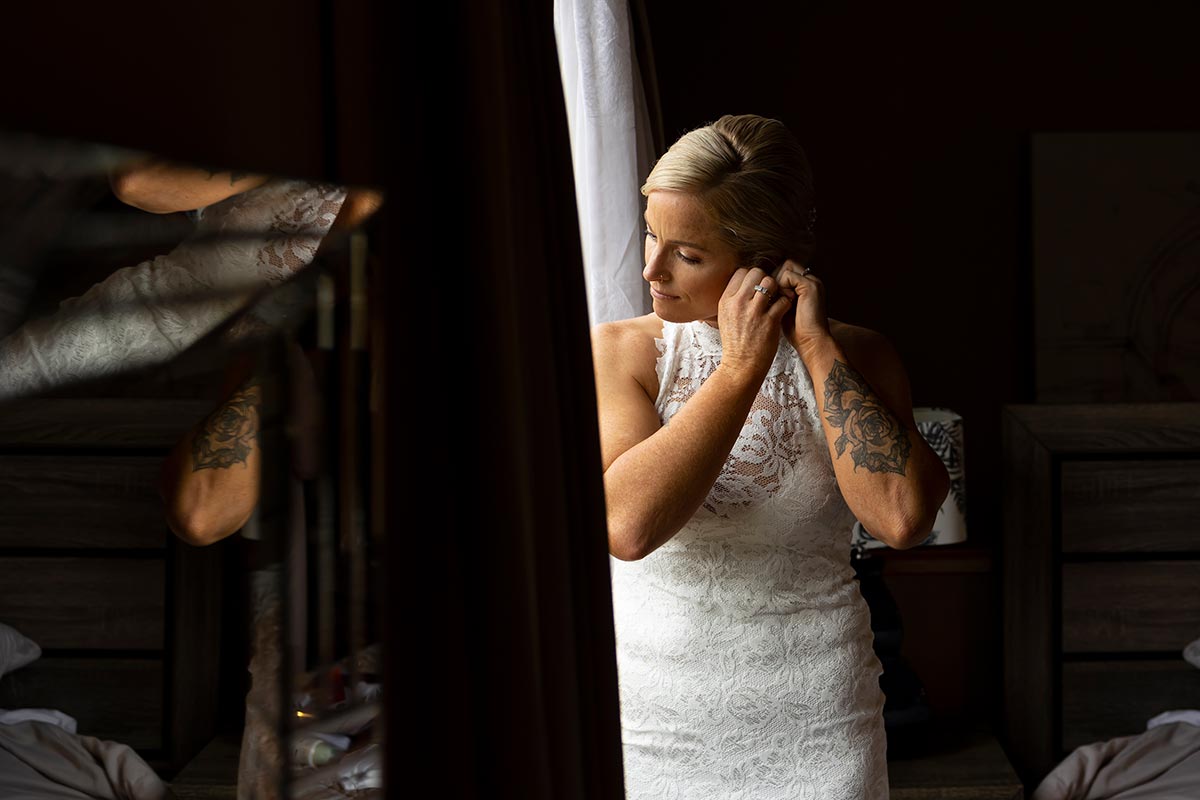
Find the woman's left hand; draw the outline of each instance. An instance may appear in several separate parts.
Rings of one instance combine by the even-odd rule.
[[[831,336],[828,319],[826,315],[823,284],[813,273],[797,261],[787,259],[774,274],[779,290],[792,298],[794,309],[784,316],[784,332],[797,350],[803,352],[802,348],[823,338]]]

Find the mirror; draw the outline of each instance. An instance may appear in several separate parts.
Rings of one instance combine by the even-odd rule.
[[[375,263],[368,238],[383,195],[374,189],[182,163],[117,147],[6,131],[0,135],[0,475],[8,514],[0,526],[0,643],[23,655],[0,664],[0,708],[52,710],[23,724],[37,732],[0,780],[50,780],[33,768],[52,741],[79,754],[84,768],[116,784],[140,781],[184,794],[198,786],[279,798],[382,797],[381,528],[375,506],[377,336],[368,299]],[[104,752],[125,754],[119,769],[80,742],[94,736]]]

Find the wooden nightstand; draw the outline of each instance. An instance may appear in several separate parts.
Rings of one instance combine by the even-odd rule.
[[[0,517],[0,606],[5,621],[42,646],[42,658],[0,680],[0,708],[58,708],[76,719],[80,733],[129,745],[160,772],[170,773],[191,759],[216,730],[222,561],[218,549],[193,547],[177,540],[169,531],[155,483],[163,458],[185,430],[210,411],[210,403],[179,398],[85,396],[24,399],[6,403],[0,416],[0,489],[4,513]]]
[[[986,729],[965,729],[942,725],[931,734],[920,755],[889,758],[888,765],[891,800],[1024,800],[1024,789],[1016,773],[994,735]]]
[[[171,790],[177,800],[235,800],[237,795],[237,779],[241,742],[240,735],[224,734],[213,739],[170,783]]]
[[[1200,539],[1195,524],[1200,504],[1200,403],[1155,403],[1006,405],[1002,417],[1005,461],[1004,516],[1005,742],[1019,775],[1032,787],[1077,746],[1142,732],[1149,717],[1173,708],[1195,708],[1200,702],[1200,676],[1180,656],[1200,627]]]

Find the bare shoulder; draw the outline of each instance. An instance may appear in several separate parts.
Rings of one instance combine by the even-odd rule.
[[[591,329],[594,364],[597,374],[626,374],[637,380],[653,399],[658,392],[656,366],[659,353],[655,341],[662,333],[662,321],[654,312],[643,316],[598,324]]]

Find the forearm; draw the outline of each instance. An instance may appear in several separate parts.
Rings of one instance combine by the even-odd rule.
[[[930,533],[949,484],[944,465],[915,428],[904,423],[881,399],[831,336],[798,347],[813,382],[819,412],[841,493],[856,517],[873,536],[900,550],[920,543]]]
[[[164,462],[160,478],[160,489],[166,508],[168,524],[176,535],[192,544],[205,545],[229,536],[245,524],[258,501],[261,452],[258,438],[261,391],[259,385],[249,384],[240,388],[212,414],[182,437]]]
[[[604,473],[610,552],[624,560],[639,559],[654,551],[677,533],[702,504],[716,480],[743,427],[763,377],[718,367],[679,411],[662,428],[615,459]]]
[[[219,202],[235,194],[255,188],[268,180],[269,176],[233,171],[220,171],[153,158],[140,160],[115,169],[110,176],[110,184],[117,197],[127,204],[152,213],[169,213],[192,210]]]

